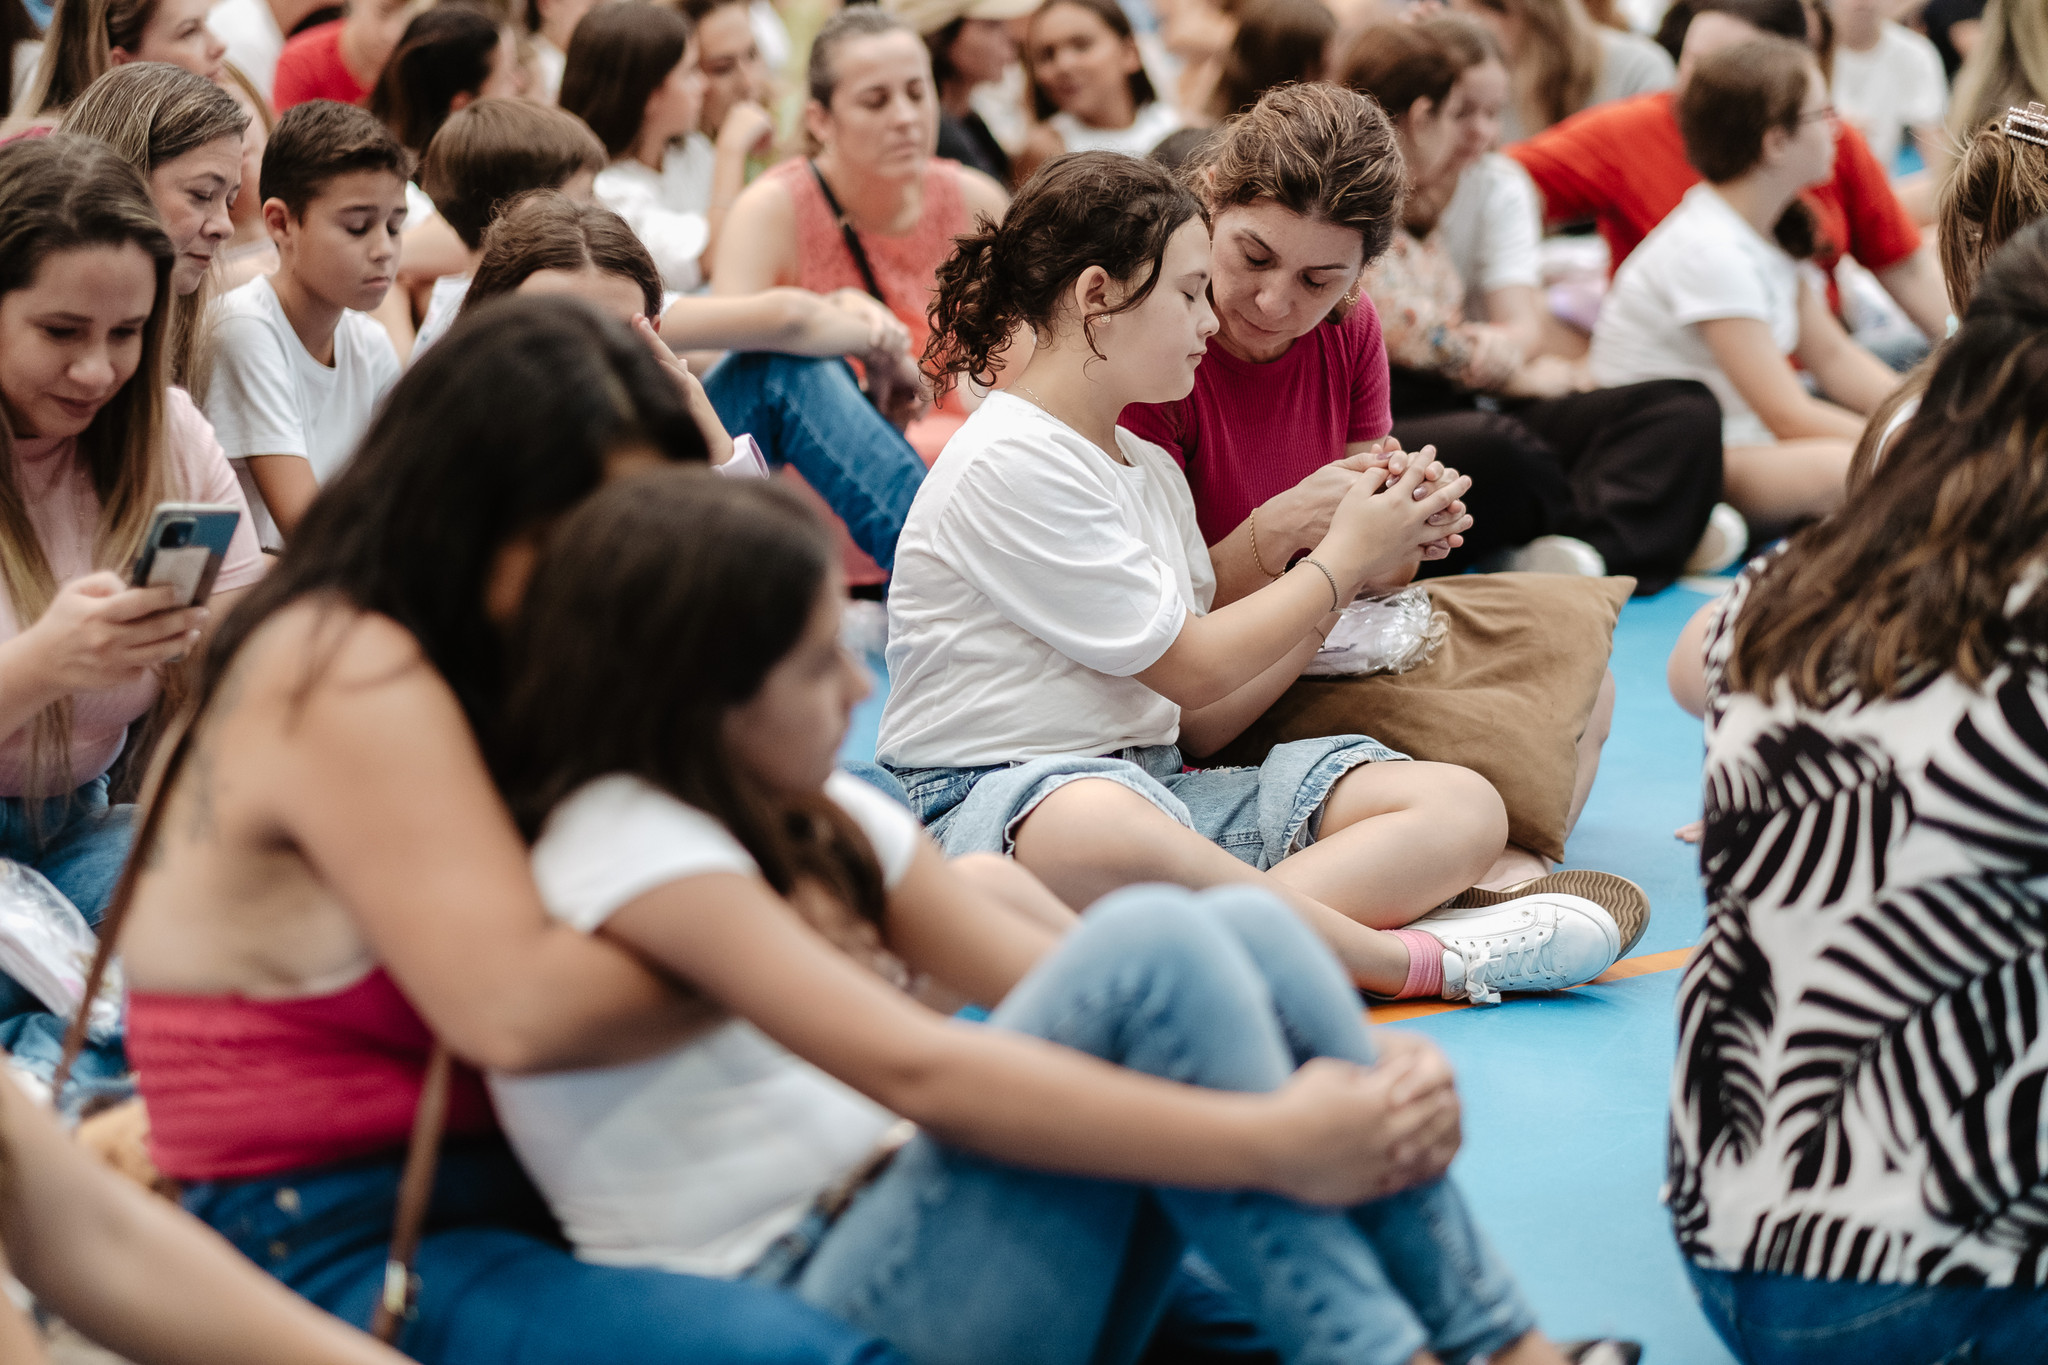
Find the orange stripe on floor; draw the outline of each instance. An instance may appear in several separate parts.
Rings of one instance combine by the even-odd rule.
[[[1634,957],[1618,962],[1588,984],[1595,985],[1683,968],[1693,949],[1686,948]],[[1375,1024],[1395,1023],[1450,1011],[1471,1008],[1468,1002],[1434,1000],[1372,1004],[1367,1011],[1370,1021]]]

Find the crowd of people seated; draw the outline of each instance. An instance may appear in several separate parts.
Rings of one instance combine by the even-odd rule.
[[[527,0],[0,0],[0,857],[41,878],[99,949],[67,1006],[40,976],[0,976],[0,1262],[39,1304],[133,1360],[890,1362],[1271,1360],[1379,1365],[1634,1365],[1628,1340],[1553,1341],[1447,1171],[1462,1142],[1454,1077],[1427,1040],[1366,1027],[1366,1001],[1500,1002],[1595,981],[1632,952],[1653,907],[1624,877],[1561,863],[1616,702],[1606,660],[1625,599],[1727,572],[1670,657],[1672,694],[1705,723],[1704,933],[1680,986],[1666,1201],[1701,1308],[1743,1361],[2029,1359],[2048,1324],[2043,1248],[2048,706],[2048,30],[2021,0],[1900,11],[1874,0]],[[1412,671],[1357,672],[1347,634],[1368,613],[1421,596],[1439,653]],[[842,754],[868,653],[887,681],[872,764]],[[34,1325],[0,1301],[0,1356],[38,1359]],[[167,523],[227,511],[218,544],[157,539]]]

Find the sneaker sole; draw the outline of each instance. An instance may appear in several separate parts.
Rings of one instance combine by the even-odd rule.
[[[1622,938],[1619,957],[1626,957],[1646,930],[1650,916],[1650,904],[1646,893],[1636,884],[1615,874],[1589,869],[1570,869],[1547,874],[1499,891],[1472,888],[1444,903],[1439,909],[1461,909],[1493,906],[1524,896],[1549,892],[1576,896],[1600,906],[1611,915]]]

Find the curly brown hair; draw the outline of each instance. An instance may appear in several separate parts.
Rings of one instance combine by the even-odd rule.
[[[1056,323],[1065,291],[1090,266],[1100,266],[1112,278],[1133,286],[1117,306],[1083,320],[1083,331],[1093,348],[1092,328],[1100,318],[1138,308],[1154,289],[1168,241],[1185,223],[1208,218],[1199,199],[1174,174],[1158,164],[1119,153],[1098,151],[1066,154],[1047,163],[1020,190],[999,225],[983,217],[974,232],[958,237],[955,252],[938,270],[924,365],[942,391],[962,374],[986,386],[1019,324],[1042,330]]]

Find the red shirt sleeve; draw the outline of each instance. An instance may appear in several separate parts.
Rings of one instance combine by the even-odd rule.
[[[1840,123],[1836,146],[1835,180],[1848,226],[1847,252],[1867,269],[1878,273],[1902,262],[1920,247],[1921,237],[1892,190],[1882,167],[1877,163],[1861,133],[1846,123]]]
[[[1506,147],[1502,150],[1525,169],[1541,194],[1546,226],[1594,219],[1607,209],[1613,196],[1598,171],[1605,161],[1598,123],[1586,117],[1594,111],[1583,111],[1524,141]]]
[[[1380,320],[1370,298],[1362,295],[1344,324],[1350,360],[1351,386],[1350,416],[1346,434],[1346,443],[1380,439],[1389,433],[1392,425],[1389,366]]]
[[[1171,403],[1151,404],[1132,404],[1120,414],[1118,425],[1138,436],[1162,447],[1184,470],[1187,463],[1185,447],[1187,426],[1183,409],[1193,401],[1192,397]]]

